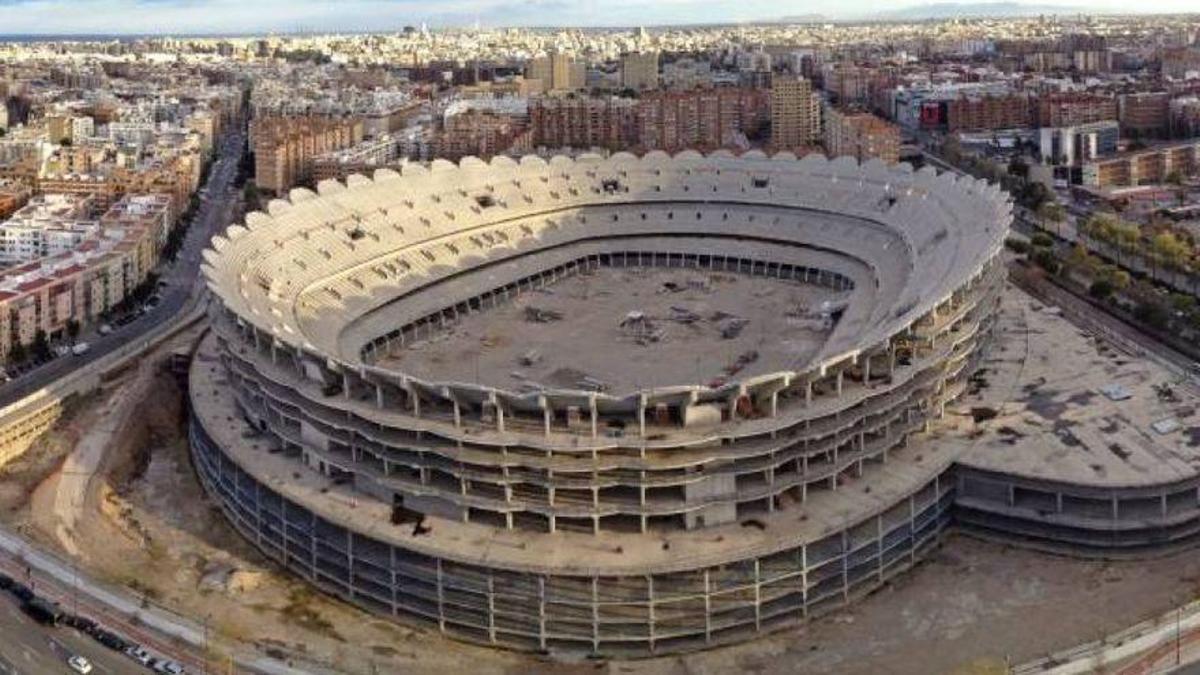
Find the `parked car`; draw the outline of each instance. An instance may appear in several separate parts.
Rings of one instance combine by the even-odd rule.
[[[71,353],[77,356],[82,355],[88,352],[90,348],[90,344],[86,342],[81,342],[74,345],[71,349]]]
[[[142,646],[134,644],[124,651],[127,655],[144,666],[149,666],[153,659],[152,655],[144,648]]]
[[[22,602],[26,602],[35,597],[34,592],[30,588],[19,582],[14,582],[9,590],[16,598]]]
[[[157,662],[154,666],[154,671],[168,675],[182,675],[184,672],[183,668],[176,662],[168,659],[164,659]]]
[[[97,625],[95,621],[89,618],[82,616],[68,614],[61,619],[61,623],[66,626],[91,634]]]
[[[114,633],[101,629],[94,633],[95,639],[103,645],[115,651],[124,652],[132,647],[131,643]]]
[[[93,667],[90,661],[85,657],[78,655],[74,655],[67,659],[68,665],[73,671],[82,675],[86,675],[92,672]]]
[[[57,624],[63,615],[57,603],[38,597],[36,595],[23,603],[22,608],[25,613],[39,623],[52,626]]]
[[[103,324],[99,326],[98,331],[100,335],[107,335],[112,333],[113,329],[111,325],[107,324]]]

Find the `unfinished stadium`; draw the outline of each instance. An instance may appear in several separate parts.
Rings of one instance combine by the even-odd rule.
[[[267,555],[318,586],[370,610],[476,642],[521,649],[637,657],[743,640],[839,607],[913,565],[950,524],[957,485],[955,453],[924,450],[920,435],[964,389],[986,346],[1004,277],[999,258],[1011,216],[1009,200],[994,186],[910,166],[755,154],[694,154],[444,162],[297,190],[214,239],[204,269],[212,293],[211,332],[199,349],[190,374],[191,438],[200,479],[236,527]]]

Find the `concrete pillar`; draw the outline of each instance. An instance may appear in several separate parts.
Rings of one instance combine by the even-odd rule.
[[[598,437],[598,413],[595,393],[589,396],[589,408],[590,416],[591,434],[592,438]]]
[[[377,408],[382,409],[385,407],[385,397],[383,388],[382,384],[376,384],[376,396]]]
[[[839,368],[836,375],[836,393],[838,397],[841,397],[843,393],[843,387],[844,373],[843,369]]]
[[[419,418],[420,416],[420,401],[416,389],[408,384],[407,389],[409,396],[413,416]]]
[[[546,606],[545,577],[540,574],[538,578],[539,610],[539,645],[542,650],[546,650]]]
[[[644,438],[646,434],[646,396],[643,394],[639,396],[637,412],[639,429],[639,436]]]

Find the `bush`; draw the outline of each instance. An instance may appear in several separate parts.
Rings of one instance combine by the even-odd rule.
[[[1049,248],[1053,246],[1054,242],[1053,238],[1049,235],[1043,232],[1037,232],[1032,236],[1031,241],[1033,246],[1038,247]]]
[[[1005,240],[1005,244],[1008,249],[1016,254],[1023,255],[1029,252],[1030,247],[1027,241],[1011,237]]]
[[[1149,301],[1143,301],[1138,303],[1134,310],[1134,317],[1139,321],[1156,328],[1160,329],[1165,328],[1168,322],[1169,315],[1165,308],[1157,303]]]
[[[1089,288],[1089,294],[1094,298],[1102,300],[1107,299],[1112,296],[1115,290],[1113,285],[1108,279],[1103,279],[1093,282]]]
[[[1036,248],[1031,256],[1033,262],[1050,274],[1057,275],[1061,270],[1062,266],[1060,262],[1049,249],[1041,248]]]

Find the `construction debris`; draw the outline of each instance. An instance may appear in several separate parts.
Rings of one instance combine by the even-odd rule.
[[[749,323],[749,319],[737,318],[732,318],[727,320],[720,326],[721,338],[728,340],[737,338],[745,327]]]
[[[759,357],[759,353],[755,350],[751,350],[740,355],[735,362],[724,369],[725,375],[732,376],[743,370],[747,366],[755,362]]]
[[[562,320],[563,316],[562,312],[554,310],[540,308],[533,306],[525,306],[525,320],[530,322],[545,323]]]
[[[700,320],[701,316],[695,312],[684,307],[676,306],[670,306],[671,313],[670,320],[680,323],[687,324],[692,324]]]

